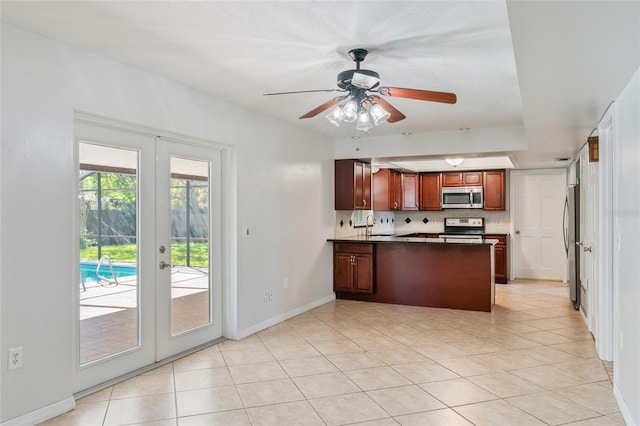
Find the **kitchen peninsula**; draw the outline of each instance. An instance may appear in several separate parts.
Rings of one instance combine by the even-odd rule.
[[[375,302],[491,312],[495,302],[494,246],[498,240],[488,239],[473,239],[425,238],[409,236],[354,236],[328,240],[334,242],[334,289],[337,298]]]

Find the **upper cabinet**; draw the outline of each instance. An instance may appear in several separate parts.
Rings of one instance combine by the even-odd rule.
[[[358,160],[335,160],[335,210],[367,210],[372,208],[371,191],[372,184],[371,165]]]
[[[483,174],[484,185],[483,186],[484,206],[484,210],[505,210],[505,170],[492,170],[490,171],[485,171]]]
[[[442,210],[441,205],[441,191],[442,183],[441,185],[442,173],[420,173],[419,195],[420,193],[420,204],[419,206],[420,210]]]
[[[418,173],[402,173],[402,210],[409,211],[417,211],[419,208],[419,201],[420,197],[419,190],[419,177]]]
[[[479,171],[474,171],[470,172],[442,172],[442,186],[445,187],[468,186],[483,186],[483,172]]]
[[[373,206],[374,210],[381,211],[402,210],[402,178],[401,173],[395,170],[387,169],[381,169],[373,175]]]

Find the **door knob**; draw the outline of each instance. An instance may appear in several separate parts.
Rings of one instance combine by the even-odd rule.
[[[587,252],[591,252],[592,251],[592,247],[590,246],[584,246],[583,244],[583,251]]]
[[[519,235],[521,233],[519,232],[521,231],[517,230],[516,229],[515,234]]]
[[[161,269],[170,268],[174,265],[172,265],[168,263],[164,263],[166,262],[162,261],[159,264],[159,268]]]

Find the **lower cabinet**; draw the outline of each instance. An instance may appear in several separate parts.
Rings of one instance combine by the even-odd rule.
[[[373,294],[374,255],[374,245],[366,243],[336,243],[334,245],[334,291],[339,292],[362,293]]]
[[[495,267],[494,265],[495,273],[495,279],[496,283],[500,283],[505,284],[508,282],[508,267],[507,269],[508,262],[507,239],[507,235],[485,235],[484,238],[487,239],[497,239],[498,243],[494,246],[495,260]]]

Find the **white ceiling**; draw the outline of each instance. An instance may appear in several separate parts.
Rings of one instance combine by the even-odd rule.
[[[406,131],[416,135],[447,131],[523,127],[528,150],[512,152],[507,146],[501,154],[511,155],[517,167],[558,167],[555,157],[573,157],[605,111],[640,64],[640,2],[594,1],[547,2],[531,1],[378,1],[248,2],[226,1],[95,1],[1,1],[1,20],[133,66],[172,79],[201,91],[336,139],[351,137],[355,132],[352,126],[334,127],[322,115],[300,121],[298,117],[336,95],[331,92],[264,97],[263,93],[335,88],[336,73],[355,67],[347,52],[360,46],[371,51],[362,66],[379,72],[382,85],[457,93],[458,102],[454,105],[395,98],[386,99],[408,117],[402,121],[373,128],[369,136],[394,138]]]

